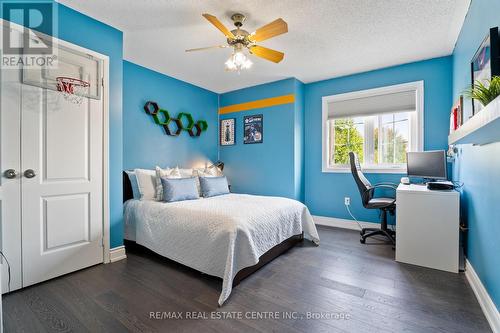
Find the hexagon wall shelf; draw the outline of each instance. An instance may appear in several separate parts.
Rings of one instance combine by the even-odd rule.
[[[156,114],[154,114],[152,115],[154,120],[156,124],[161,125],[168,125],[171,119],[171,118],[167,110],[161,109],[159,109]]]
[[[201,129],[202,131],[206,131],[208,128],[208,123],[204,120],[198,120],[197,124]]]
[[[158,113],[159,108],[158,104],[156,102],[152,102],[150,101],[145,104],[144,109],[146,112],[147,113],[151,115],[156,115],[157,111]]]
[[[200,134],[208,129],[208,123],[204,120],[195,121],[190,113],[182,112],[178,114],[176,118],[171,117],[168,111],[159,107],[158,103],[153,101],[149,101],[143,106],[146,113],[152,116],[155,123],[163,127],[166,134],[170,136],[179,136],[183,130],[188,132],[191,137],[198,137],[202,135]]]
[[[181,122],[184,130],[188,131],[193,128],[193,127],[195,123],[191,114],[182,112],[178,114],[177,119],[179,119]]]
[[[165,131],[166,134],[170,136],[179,136],[182,131],[182,124],[179,119],[174,119],[172,117],[168,124],[164,124],[163,127]],[[171,126],[175,126],[175,130],[174,132],[174,128]]]
[[[192,128],[188,130],[189,135],[192,137],[198,137],[200,136],[202,131],[203,131],[201,127],[200,127],[198,123],[196,123]]]

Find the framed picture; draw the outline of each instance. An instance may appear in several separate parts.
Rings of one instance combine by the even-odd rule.
[[[231,118],[229,119],[221,119],[220,121],[220,125],[219,129],[220,133],[220,145],[223,146],[227,146],[236,144],[235,139],[235,118]]]
[[[261,113],[260,115],[244,116],[244,144],[248,144],[263,143],[263,116]]]
[[[489,80],[494,76],[500,75],[500,43],[498,26],[490,29],[489,33],[482,42],[471,61],[471,86],[477,81],[482,81]],[[477,101],[472,98],[472,115],[478,112],[484,107]]]

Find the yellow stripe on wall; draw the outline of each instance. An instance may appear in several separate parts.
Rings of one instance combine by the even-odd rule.
[[[278,105],[294,103],[295,99],[294,93],[289,95],[286,95],[269,98],[248,102],[239,104],[235,104],[219,108],[219,114],[224,114],[243,111],[274,106]]]

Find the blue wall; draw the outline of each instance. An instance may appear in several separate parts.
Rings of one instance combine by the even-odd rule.
[[[454,166],[454,176],[464,184],[461,204],[463,208],[462,216],[468,225],[467,254],[468,258],[497,307],[500,308],[500,207],[499,202],[500,196],[500,142],[483,146],[462,145],[458,147],[459,153]],[[500,0],[473,0],[460,34],[453,55],[453,100],[456,100],[461,93],[470,83],[470,61],[481,42],[491,27],[500,26]],[[466,120],[470,114],[471,106],[470,100],[465,100],[466,112]]]
[[[296,185],[296,181],[301,181],[301,177],[297,177],[301,170],[296,171],[301,165],[299,148],[296,152],[296,142],[300,144],[303,131],[300,121],[301,116],[296,114],[296,106],[301,107],[300,101],[293,103],[221,115],[220,119],[236,118],[236,145],[219,147],[220,159],[226,163],[225,172],[232,186],[232,191],[242,193],[283,196],[291,198],[300,199],[301,195],[300,191],[301,183]],[[294,79],[283,80],[225,93],[220,96],[220,103],[221,107],[300,92],[301,84]],[[243,144],[243,119],[245,115],[263,114],[263,144]],[[303,113],[303,109],[297,112]],[[296,139],[297,135],[301,137]]]
[[[122,61],[123,39],[122,32],[116,29],[60,4],[56,4],[59,27],[73,27],[69,29],[59,29],[58,38],[109,56],[110,60],[110,82],[109,137],[109,178],[110,200],[110,233],[111,247],[122,245],[123,234],[122,175],[122,91]]]
[[[305,202],[314,215],[351,219],[344,205],[344,197],[351,197],[352,212],[359,220],[378,222],[378,213],[373,210],[367,210],[362,207],[360,196],[350,173],[322,173],[322,136],[321,132],[322,112],[322,97],[330,95],[391,85],[423,80],[424,84],[424,149],[447,149],[447,137],[449,129],[449,111],[451,107],[451,57],[444,57],[387,68],[359,74],[307,84],[305,90]],[[374,183],[385,181],[398,183],[402,175],[392,174],[369,174],[368,179]]]
[[[127,61],[123,62],[124,89],[123,102],[124,154],[124,169],[143,168],[153,168],[157,165],[164,167],[169,166],[178,166],[182,167],[195,166],[201,166],[208,160],[215,162],[217,157],[218,119],[217,121],[218,98],[217,94],[137,65]],[[208,121],[208,130],[202,133],[200,137],[191,137],[185,130],[177,137],[167,136],[162,127],[154,123],[153,117],[147,114],[142,107],[149,100],[157,102],[161,108],[168,110],[171,116],[174,117],[181,112],[191,113],[195,121],[202,119]]]

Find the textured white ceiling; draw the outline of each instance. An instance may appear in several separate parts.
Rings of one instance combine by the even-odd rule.
[[[305,83],[415,61],[451,54],[471,0],[237,0],[106,0],[58,0],[63,4],[124,31],[124,59],[219,93],[290,77],[296,77]],[[184,49],[224,44],[226,38],[200,15],[205,12],[215,15],[228,27],[233,28],[229,16],[236,11],[248,15],[244,28],[250,32],[275,19],[281,17],[288,22],[289,32],[261,43],[261,45],[285,52],[285,58],[279,65],[251,56],[254,64],[251,70],[239,74],[224,71],[224,63],[231,53],[230,49],[217,49],[201,52],[185,53]]]

